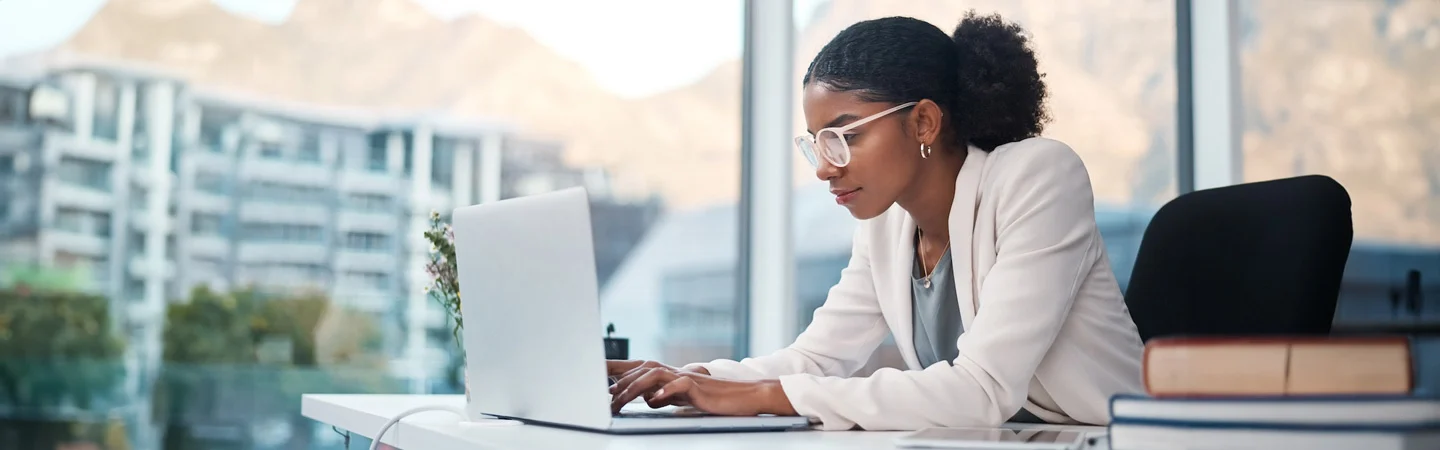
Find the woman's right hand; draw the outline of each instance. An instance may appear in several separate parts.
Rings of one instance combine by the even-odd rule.
[[[610,378],[618,380],[623,378],[628,374],[637,369],[665,368],[673,372],[679,372],[684,371],[700,373],[706,375],[710,375],[706,369],[698,365],[692,365],[681,368],[675,368],[655,361],[641,360],[607,360],[607,374]]]

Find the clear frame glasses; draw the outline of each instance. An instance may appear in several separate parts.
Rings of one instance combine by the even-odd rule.
[[[816,132],[813,138],[807,135],[798,136],[794,138],[795,145],[813,167],[818,167],[820,158],[824,158],[830,164],[837,167],[845,167],[850,161],[851,154],[846,133],[855,128],[878,119],[895,112],[917,104],[919,102],[908,102],[861,119],[844,126],[825,128]]]

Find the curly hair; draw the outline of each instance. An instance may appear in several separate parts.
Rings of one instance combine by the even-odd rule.
[[[854,91],[865,101],[898,103],[930,99],[940,106],[949,120],[949,139],[962,146],[967,142],[989,152],[999,146],[1039,135],[1049,118],[1045,108],[1046,87],[1028,38],[1018,24],[1004,21],[998,14],[979,16],[973,10],[966,13],[950,37],[935,26],[921,20],[904,17],[890,17],[859,22],[845,29],[821,49],[806,71],[802,85],[816,82],[836,91]]]

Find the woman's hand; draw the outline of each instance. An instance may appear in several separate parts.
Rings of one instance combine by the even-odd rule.
[[[674,368],[655,361],[637,360],[607,360],[607,373],[612,378],[619,379],[629,372],[640,367],[666,367],[672,370],[681,371],[697,372],[705,375],[709,375],[709,371],[699,366],[688,366],[684,368]]]
[[[612,376],[616,376],[618,380],[610,389],[612,396],[612,410],[617,412],[636,397],[643,397],[651,408],[674,405],[692,407],[711,414],[738,416],[748,416],[762,414],[797,415],[777,380],[753,381],[734,381],[715,378],[704,373],[678,369],[655,362],[611,361],[608,368]],[[617,375],[621,369],[628,369]]]

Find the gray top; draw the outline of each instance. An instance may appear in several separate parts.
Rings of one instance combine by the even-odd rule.
[[[912,294],[913,342],[921,367],[928,367],[938,362],[949,362],[958,357],[957,340],[964,331],[951,264],[951,254],[948,248],[934,268],[927,286],[918,252],[912,272]],[[1025,423],[1043,423],[1045,422],[1023,408],[1007,421]]]
[[[958,357],[957,339],[964,332],[951,265],[951,252],[947,249],[937,263],[928,282],[924,276],[918,252],[912,272],[912,295],[913,339],[918,358],[923,368],[942,361],[950,361]]]

